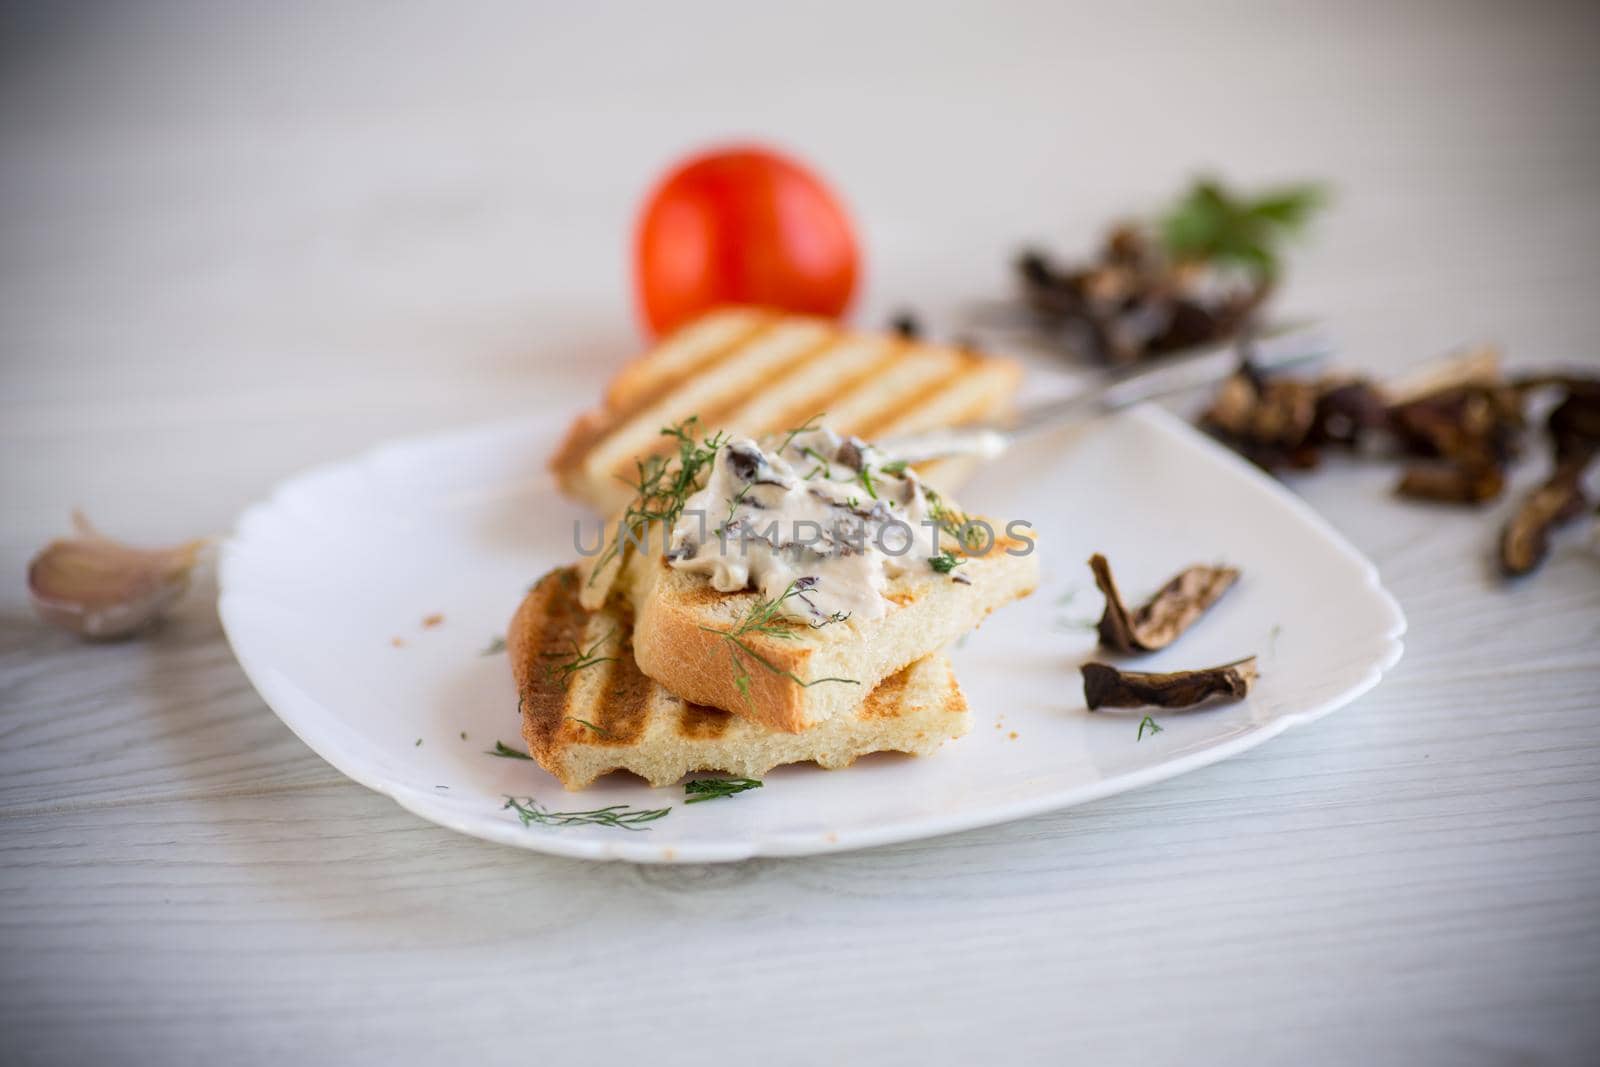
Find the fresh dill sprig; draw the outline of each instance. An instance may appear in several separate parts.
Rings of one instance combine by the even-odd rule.
[[[688,498],[699,488],[702,477],[729,436],[720,432],[701,440],[696,439],[700,431],[699,416],[691,416],[676,425],[663,428],[660,434],[675,439],[677,451],[673,456],[652,456],[636,462],[637,480],[629,483],[636,495],[619,520],[617,536],[597,560],[589,578],[590,583],[620,554],[627,540],[639,541],[641,532],[648,534],[650,524],[659,523],[668,531],[681,515]]]
[[[821,470],[825,478],[832,479],[831,465],[829,461],[814,449],[809,446],[801,448],[801,455],[811,457],[817,464],[812,473],[814,474],[817,469]],[[812,475],[808,474],[808,481]]]
[[[485,754],[506,758],[511,758],[525,760],[532,760],[532,756],[505,744],[504,742],[496,740],[494,749],[485,750]]]
[[[696,779],[685,783],[686,805],[731,796],[745,791],[763,787],[763,781],[745,778],[733,779]]]
[[[877,500],[878,496],[870,471],[870,465],[864,463],[858,474],[858,479],[865,488],[869,495],[873,500]]]
[[[786,450],[796,437],[800,434],[820,428],[820,420],[825,417],[826,412],[819,412],[811,417],[799,427],[791,428],[777,450],[779,454]]]
[[[964,550],[971,551],[983,545],[983,530],[966,515],[948,506],[936,490],[925,487],[924,494],[929,506],[929,514],[939,528],[953,537]]]
[[[575,642],[569,658],[565,663],[546,665],[547,676],[554,680],[559,680],[563,689],[567,688],[573,676],[582,670],[606,662],[615,662],[619,658],[615,656],[599,656],[595,655],[599,648],[615,635],[617,629],[613,628],[585,649],[580,649]],[[544,653],[548,656],[566,655],[565,652]]]
[[[573,716],[567,716],[566,718],[600,736],[609,738],[614,736],[611,732],[595,724],[584,719]]]
[[[745,498],[755,488],[755,482],[746,484],[730,501],[728,512],[721,525],[724,530],[731,524],[738,508]]]
[[[497,635],[491,639],[489,643],[479,654],[482,656],[488,656],[498,654],[504,652],[507,647],[505,637]]]
[[[507,795],[503,810],[514,810],[524,827],[537,823],[545,826],[598,825],[630,830],[649,830],[641,824],[658,820],[671,812],[671,807],[656,809],[634,809],[621,804],[586,811],[568,812],[551,812],[532,797],[517,798]]]
[[[1163,729],[1151,716],[1147,715],[1140,722],[1136,739],[1141,742],[1147,728],[1151,731],[1152,736],[1156,733],[1162,732]]]
[[[760,635],[779,640],[794,640],[798,633],[788,625],[780,613],[781,606],[789,599],[801,595],[810,584],[809,579],[798,579],[790,582],[780,596],[771,600],[758,599],[734,629],[722,630],[702,625],[698,629],[719,635],[728,643],[735,684],[747,703],[753,704],[750,688],[751,678],[744,656],[749,658],[771,673],[784,677],[805,689],[826,682],[860,685],[856,679],[825,677],[807,681],[769,661],[751,648],[744,639],[752,635]],[[817,628],[835,621],[843,621],[838,613],[813,627]]]
[[[929,558],[928,562],[934,571],[943,574],[950,574],[954,568],[967,562],[964,558],[958,557],[953,552],[945,551],[938,556]]]

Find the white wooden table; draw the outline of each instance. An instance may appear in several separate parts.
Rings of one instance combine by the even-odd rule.
[[[1394,503],[1389,470],[1341,463],[1292,484],[1380,565],[1411,621],[1404,661],[1354,707],[1242,757],[1148,790],[1005,827],[857,854],[701,868],[582,865],[495,847],[430,826],[344,779],[298,743],[251,690],[222,640],[207,580],[152,641],[90,648],[36,624],[23,596],[23,564],[80,503],[111,532],[154,543],[220,530],[284,475],[381,440],[585,399],[636,343],[627,300],[626,227],[645,182],[679,150],[733,132],[781,139],[830,175],[852,201],[871,259],[863,322],[910,304],[939,324],[963,301],[1003,291],[1009,254],[1027,239],[1083,249],[1105,218],[1156,203],[1200,165],[1249,180],[1325,176],[1339,189],[1338,208],[1297,261],[1287,301],[1334,324],[1352,365],[1386,373],[1469,339],[1496,338],[1523,364],[1600,360],[1600,70],[1593,5],[1192,5],[1174,1],[1126,15],[1104,5],[993,9],[650,5],[651,10],[194,5],[12,11],[0,31],[0,473],[0,596],[0,1057],[9,1062],[1104,1062],[1555,1063],[1600,1057],[1600,560],[1569,540],[1535,582],[1502,589],[1486,563],[1499,518]]]

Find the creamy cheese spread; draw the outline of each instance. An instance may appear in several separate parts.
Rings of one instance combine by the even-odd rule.
[[[912,568],[927,568],[939,552],[938,515],[916,473],[859,440],[822,428],[767,439],[762,445],[747,437],[732,437],[717,451],[706,486],[688,499],[670,537],[667,558],[674,568],[707,575],[714,589],[728,593],[755,587],[768,600],[781,600],[780,612],[820,622],[848,616],[868,620],[881,618],[889,608],[883,594],[889,580]]]

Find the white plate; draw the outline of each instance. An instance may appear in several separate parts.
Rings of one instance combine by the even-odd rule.
[[[342,772],[435,823],[504,844],[582,858],[698,862],[833,851],[926,837],[1062,808],[1158,781],[1238,753],[1344,705],[1372,687],[1401,654],[1405,620],[1371,565],[1294,495],[1174,418],[1152,407],[1023,445],[962,494],[963,505],[990,515],[1030,520],[1038,532],[1044,579],[1038,594],[1001,612],[950,652],[974,713],[973,732],[923,760],[881,754],[834,773],[807,766],[776,769],[761,790],[685,807],[680,788],[653,790],[628,775],[613,775],[580,794],[566,793],[534,763],[485,755],[496,739],[520,747],[516,696],[504,654],[483,655],[537,575],[574,557],[572,525],[581,518],[591,540],[595,521],[556,493],[543,469],[563,419],[544,418],[387,447],[296,477],[246,513],[221,556],[219,613],[238,659],[266,701],[300,738]],[[1258,653],[1262,677],[1248,701],[1211,710],[1154,713],[1163,731],[1137,738],[1142,712],[1087,713],[1077,666],[1095,653],[1091,626],[1102,604],[1084,561],[1094,550],[1106,553],[1126,594],[1137,599],[1189,562],[1226,560],[1242,567],[1243,578],[1205,619],[1171,648],[1139,661],[1141,670],[1206,666]],[[554,811],[618,804],[674,810],[639,832],[601,826],[524,826],[503,806],[507,795],[532,796]]]

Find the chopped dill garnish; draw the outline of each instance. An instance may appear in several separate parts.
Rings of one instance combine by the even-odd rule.
[[[746,484],[730,501],[727,515],[723,521],[722,528],[726,528],[733,521],[736,511],[745,498],[755,488],[755,482]]]
[[[702,625],[698,629],[719,635],[728,643],[735,684],[747,702],[754,706],[750,690],[750,676],[744,656],[749,658],[771,673],[784,677],[805,688],[826,682],[860,685],[859,681],[845,678],[827,677],[806,681],[791,672],[777,666],[753,650],[743,639],[751,635],[763,635],[776,640],[794,640],[797,635],[780,614],[781,605],[793,597],[801,596],[814,580],[802,578],[790,582],[780,597],[770,600],[757,599],[734,630],[722,630]],[[811,627],[818,628],[844,618],[837,614]]]
[[[650,524],[659,523],[668,531],[680,516],[689,496],[698,489],[702,476],[728,438],[725,433],[719,432],[701,441],[695,440],[700,428],[698,416],[691,416],[674,426],[663,428],[659,433],[676,441],[677,453],[671,456],[652,456],[636,462],[637,480],[629,483],[636,495],[619,521],[617,536],[597,560],[589,578],[590,583],[620,554],[627,540],[638,541],[642,532],[647,537]]]
[[[732,779],[696,779],[685,783],[686,805],[731,796],[745,791],[763,787],[763,781],[746,778]]]
[[[532,797],[517,798],[507,795],[503,810],[514,810],[524,827],[537,823],[545,826],[598,825],[631,830],[649,830],[641,824],[658,820],[671,812],[671,807],[656,809],[635,809],[619,804],[586,811],[568,812],[551,812]]]
[[[532,760],[532,756],[509,746],[501,741],[497,740],[493,749],[485,750],[485,754],[506,758],[511,758],[525,760]]]
[[[871,498],[877,501],[878,495],[870,473],[870,469],[869,465],[864,464],[858,474],[858,479],[863,485]]]
[[[814,430],[820,427],[819,421],[825,417],[826,412],[820,412],[810,417],[803,425],[789,430],[784,440],[776,450],[780,454],[786,450],[793,441],[795,437],[802,433]]]
[[[614,736],[611,732],[594,724],[584,719],[572,716],[567,716],[566,718],[600,736],[609,738]]]
[[[1156,733],[1162,732],[1163,729],[1150,715],[1146,715],[1140,722],[1136,739],[1141,742],[1147,728],[1151,732],[1152,736]]]
[[[505,637],[496,635],[489,643],[479,654],[482,656],[489,656],[501,653],[505,651],[507,647]]]
[[[946,505],[941,495],[934,489],[925,487],[924,494],[929,506],[929,514],[939,528],[954,538],[963,549],[972,551],[983,545],[983,530],[966,515]]]
[[[832,479],[831,463],[817,451],[808,446],[801,448],[801,454],[809,457],[816,461],[825,478]]]
[[[459,735],[460,739],[464,741],[468,739],[468,735],[465,731],[461,731]]]
[[[933,570],[942,574],[950,574],[954,568],[967,562],[964,558],[957,557],[953,552],[946,551],[928,560]]]
[[[420,747],[424,741],[419,737],[415,740],[414,747]]]
[[[880,470],[884,473],[894,476],[903,476],[908,466],[908,461],[902,459],[889,462],[880,465]]]
[[[580,649],[575,644],[570,654],[571,658],[563,663],[546,665],[547,676],[553,680],[559,680],[563,689],[567,688],[573,676],[582,670],[606,662],[616,662],[618,657],[614,656],[596,656],[597,650],[615,635],[617,629],[613,628],[585,649]],[[559,652],[543,654],[548,657],[568,654]]]

